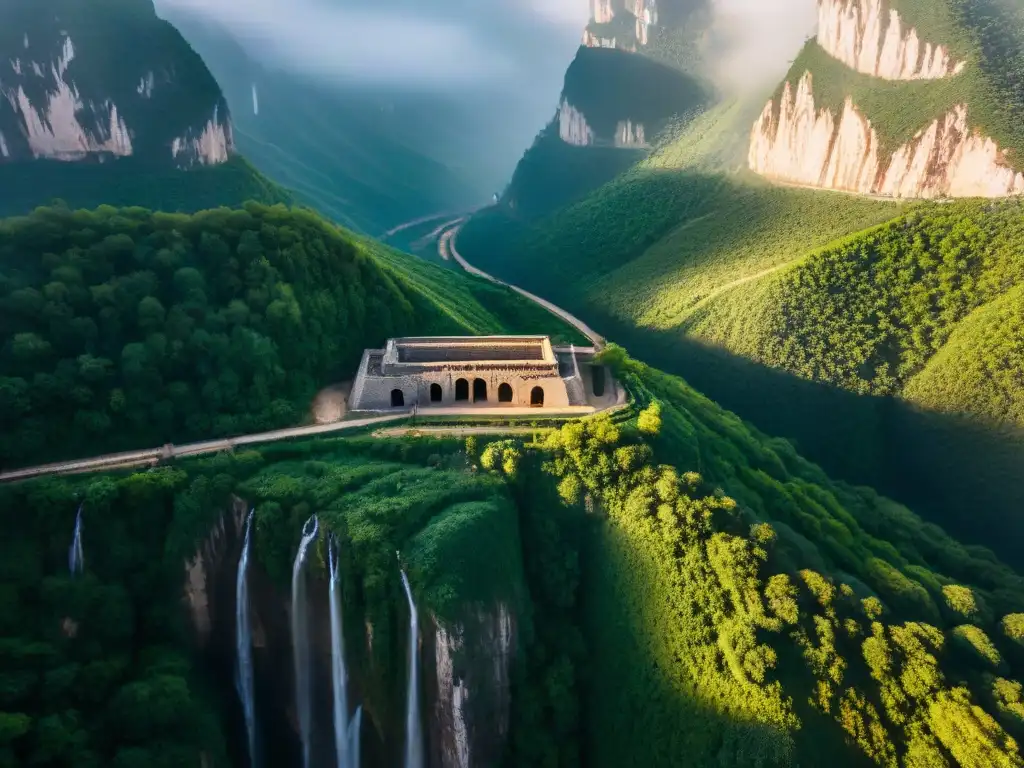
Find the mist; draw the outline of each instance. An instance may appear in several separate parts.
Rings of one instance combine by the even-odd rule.
[[[808,37],[814,33],[817,17],[816,0],[713,0],[713,20],[710,38],[714,50],[707,51],[707,60],[711,76],[726,93],[740,94],[772,87],[780,81]]]
[[[157,0],[158,8],[169,8],[220,23],[265,64],[334,82],[442,92],[456,88],[517,85],[520,92],[548,92],[548,103],[555,101],[564,69],[573,56],[588,17],[588,0],[434,0],[428,4],[417,0],[377,0],[371,3],[353,0]]]

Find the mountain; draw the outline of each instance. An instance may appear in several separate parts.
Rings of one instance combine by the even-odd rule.
[[[967,540],[986,542],[1009,557],[1014,547],[1000,539],[1024,534],[1018,519],[1004,513],[1024,502],[1013,476],[1024,457],[1021,333],[1017,304],[1021,282],[1020,203],[1014,199],[1020,143],[1017,78],[1022,15],[998,0],[969,3],[846,2],[840,10],[821,0],[819,31],[804,47],[768,105],[760,94],[720,98],[677,129],[655,152],[577,201],[533,218],[503,205],[476,214],[459,235],[458,247],[471,262],[564,305],[602,330],[770,433],[792,437],[807,455],[847,480],[871,485],[918,508]],[[803,178],[759,163],[768,146],[783,147],[812,174]],[[779,109],[801,93],[813,94],[815,102]],[[990,202],[950,200],[967,193],[993,198]],[[967,122],[947,133],[948,115],[961,116]],[[870,182],[850,183],[849,168]],[[783,122],[793,130],[775,142]]]
[[[545,214],[585,194],[630,167],[649,153],[663,128],[707,104],[714,89],[697,67],[700,33],[707,24],[708,6],[693,0],[671,0],[656,3],[652,0],[591,0],[591,20],[583,34],[582,45],[566,73],[559,104],[551,122],[545,126],[517,166],[500,202],[522,217],[533,217]]]
[[[118,187],[153,188],[149,194],[130,195],[132,203],[179,207],[163,205],[169,197],[157,189],[160,178],[173,187],[186,187],[180,198],[196,191],[198,205],[216,198],[210,187],[225,178],[221,201],[241,202],[248,197],[266,197],[271,185],[257,178],[243,160],[234,157],[234,141],[228,106],[216,82],[200,58],[171,25],[157,17],[151,0],[99,0],[86,6],[71,0],[50,0],[38,3],[17,3],[5,10],[0,45],[0,174],[5,191],[0,201],[0,213],[18,213],[57,197],[76,205],[120,202]],[[185,172],[197,172],[191,185]],[[240,187],[241,197],[228,194]]]
[[[924,3],[875,0],[820,0],[818,33],[797,58],[778,93],[769,101],[754,127],[749,153],[749,167],[759,174],[785,182],[895,197],[998,197],[1024,193],[1024,134],[1019,127],[1024,108],[1024,90],[1018,77],[1024,66],[1019,46],[1024,26],[1019,8],[994,0]]]

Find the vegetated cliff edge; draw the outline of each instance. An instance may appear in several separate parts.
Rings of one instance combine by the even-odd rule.
[[[1007,151],[977,126],[977,102],[968,97],[976,91],[979,62],[955,59],[943,43],[921,43],[915,28],[907,26],[895,9],[889,11],[889,27],[882,29],[883,6],[880,0],[819,0],[819,33],[797,60],[780,92],[768,103],[752,129],[747,165],[755,172],[780,181],[851,192],[904,198],[999,197],[1024,193],[1024,177]],[[864,79],[842,71],[845,66],[870,77]],[[917,131],[905,130],[917,120]],[[891,124],[899,122],[903,127],[896,131]],[[867,110],[861,100],[871,103]]]
[[[199,57],[171,25],[157,17],[151,0],[104,0],[86,5],[61,0],[54,2],[25,4],[10,13],[0,37],[0,163],[44,159],[67,161],[100,161],[132,156],[160,166],[184,169],[227,162],[234,146],[227,104],[215,81]]]

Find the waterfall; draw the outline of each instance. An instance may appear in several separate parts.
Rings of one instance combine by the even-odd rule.
[[[254,697],[254,683],[252,659],[252,641],[249,612],[249,602],[247,578],[253,510],[250,510],[246,523],[244,543],[236,579],[236,687],[243,709],[248,739],[249,766],[255,767],[257,763]]]
[[[304,768],[310,768],[310,747],[312,726],[311,717],[311,654],[308,630],[308,611],[304,567],[308,546],[318,533],[318,521],[314,514],[303,526],[302,537],[293,566],[292,591],[292,640],[295,680],[296,710],[302,747]]]
[[[401,578],[408,602],[410,611],[409,650],[409,671],[406,718],[406,743],[404,768],[423,768],[424,764],[419,706],[418,675],[418,625],[417,612],[405,570],[401,570]]]
[[[359,729],[361,721],[361,706],[357,710],[350,722],[348,717],[347,674],[345,662],[341,598],[341,579],[336,539],[332,538],[328,550],[330,578],[330,613],[332,646],[332,680],[334,696],[334,730],[337,761],[337,768],[358,768],[360,759],[359,750]]]
[[[349,725],[348,735],[350,747],[350,753],[353,759],[352,768],[359,768],[360,754],[360,733],[362,713],[362,704],[357,709]]]
[[[72,575],[79,573],[83,570],[84,564],[84,559],[81,540],[82,524],[82,515],[83,503],[78,508],[74,530],[73,539],[69,549],[69,568]]]

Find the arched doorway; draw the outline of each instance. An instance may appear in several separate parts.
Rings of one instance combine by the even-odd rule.
[[[465,401],[469,399],[469,384],[466,379],[460,378],[455,382],[455,401]]]
[[[391,392],[391,403],[392,407],[400,407],[404,406],[404,392],[400,389],[393,389]]]
[[[606,383],[605,378],[605,370],[603,366],[594,366],[591,368],[592,382],[592,388],[594,396],[599,397],[604,396]]]
[[[533,407],[543,406],[544,402],[544,392],[543,388],[539,386],[535,386],[531,391],[530,400],[530,405]]]
[[[501,383],[498,389],[498,399],[500,403],[511,403],[513,400],[513,388],[507,383]]]
[[[436,383],[432,383],[430,386],[430,401],[433,403],[442,403],[443,395],[442,387]]]
[[[486,381],[480,378],[475,378],[473,384],[473,398],[474,402],[487,402],[487,386]]]

